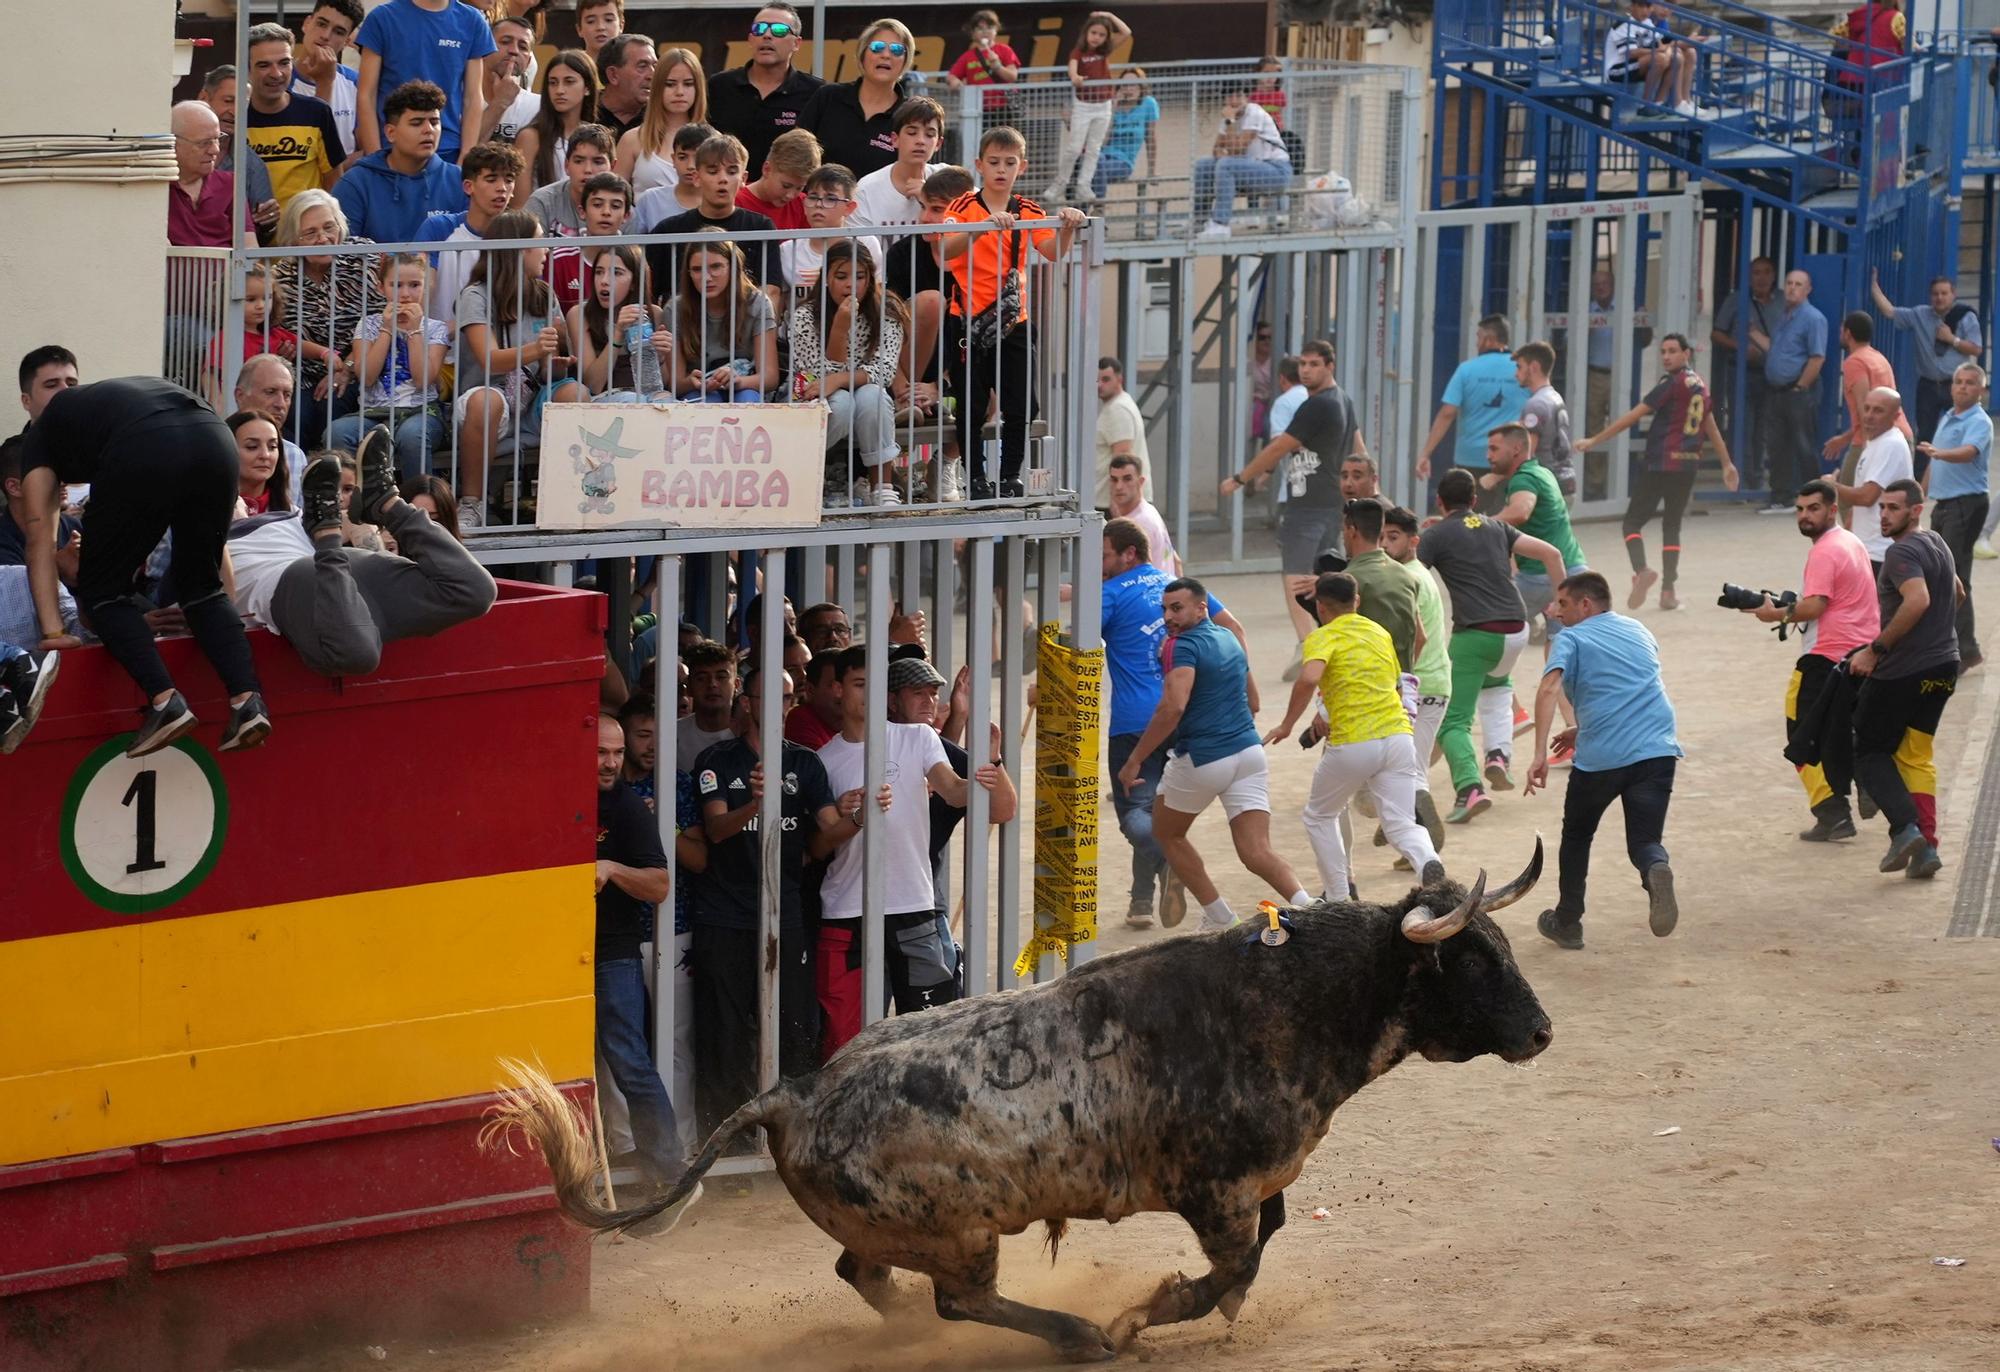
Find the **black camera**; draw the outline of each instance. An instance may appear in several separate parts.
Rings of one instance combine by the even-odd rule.
[[[1753,611],[1762,607],[1767,598],[1780,609],[1788,609],[1799,601],[1797,592],[1789,590],[1778,592],[1741,586],[1725,582],[1717,600],[1718,606],[1741,611]],[[1781,622],[1774,626],[1780,641],[1784,641],[1793,626],[1788,622]]]

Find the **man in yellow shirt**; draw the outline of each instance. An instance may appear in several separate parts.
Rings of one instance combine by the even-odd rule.
[[[1356,580],[1345,573],[1333,572],[1320,575],[1314,590],[1320,624],[1302,643],[1302,670],[1294,684],[1285,719],[1264,740],[1273,746],[1289,737],[1316,689],[1322,698],[1328,724],[1325,749],[1317,766],[1302,817],[1329,899],[1344,899],[1349,889],[1348,856],[1338,820],[1350,799],[1365,787],[1372,795],[1390,844],[1408,859],[1426,886],[1444,878],[1444,868],[1427,832],[1415,817],[1415,760],[1412,725],[1400,692],[1400,670],[1394,644],[1385,628],[1358,613],[1360,596]]]

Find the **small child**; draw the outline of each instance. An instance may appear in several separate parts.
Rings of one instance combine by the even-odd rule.
[[[946,73],[946,84],[954,89],[967,85],[991,87],[982,94],[982,105],[985,113],[992,114],[1006,110],[1009,94],[1004,87],[1018,80],[1021,62],[1014,50],[1006,43],[998,41],[1000,24],[998,15],[991,8],[974,11],[964,27],[970,44]]]
[[[244,313],[244,337],[243,356],[245,360],[268,351],[290,360],[296,360],[298,341],[296,333],[269,322],[273,288],[272,269],[263,262],[252,262],[246,266]],[[223,337],[218,333],[211,346],[208,364],[204,371],[204,393],[211,406],[220,414],[237,408],[222,384],[223,356]]]
[[[360,411],[334,419],[331,431],[333,445],[356,452],[366,431],[386,426],[393,435],[400,475],[425,473],[446,434],[439,407],[439,377],[452,330],[444,321],[429,317],[424,310],[429,284],[429,264],[420,253],[392,257],[387,273],[388,305],[360,320],[352,345],[352,365],[363,387]]]
[[[566,177],[542,187],[529,198],[525,208],[541,222],[547,235],[563,237],[580,236],[586,231],[583,216],[583,188],[594,176],[612,171],[615,141],[610,129],[598,124],[579,125],[571,137],[564,162]]]
[[[855,177],[846,167],[831,163],[822,165],[808,178],[803,196],[807,226],[812,229],[845,228],[855,207]],[[799,295],[809,293],[817,284],[826,250],[839,239],[802,238],[784,241],[779,252],[785,278]],[[857,237],[874,262],[877,279],[885,275],[881,244],[874,235]]]
[[[1028,245],[1052,262],[1064,255],[1087,217],[1071,206],[1056,211],[1059,229],[1016,230],[1017,221],[1045,218],[1042,206],[1013,192],[1027,165],[1025,138],[1010,126],[997,126],[982,134],[976,171],[981,185],[952,203],[945,215],[946,222],[992,226],[979,233],[957,232],[943,236],[939,252],[958,278],[952,312],[964,331],[963,371],[952,364],[960,396],[958,414],[960,451],[979,454],[978,438],[990,403],[998,394],[1001,460],[997,488],[981,462],[970,485],[973,500],[1024,496],[1020,475],[1027,456],[1027,429],[1031,415],[1029,297],[1025,258]]]
[[[794,128],[780,135],[773,141],[758,180],[744,187],[736,197],[740,208],[767,215],[778,229],[801,229],[808,226],[800,194],[808,180],[821,164],[822,151],[816,136],[809,130]]]
[[[711,229],[683,251],[684,275],[674,279],[676,294],[665,313],[676,342],[674,383],[684,398],[715,403],[758,403],[765,391],[779,384],[776,317],[767,297],[749,275],[742,250],[720,229]]]
[[[614,172],[604,172],[591,177],[583,189],[585,238],[609,237],[625,232],[632,198],[631,188],[623,177]],[[550,281],[560,309],[566,313],[583,303],[588,293],[586,285],[591,267],[605,251],[603,247],[571,246],[552,249],[549,262]]]
[[[1111,124],[1115,92],[1109,60],[1114,43],[1132,38],[1128,25],[1107,10],[1088,15],[1082,32],[1068,59],[1068,74],[1073,96],[1065,139],[1057,163],[1057,174],[1043,196],[1050,204],[1062,200],[1067,192],[1073,171],[1079,188],[1088,188],[1094,180],[1100,153]]]

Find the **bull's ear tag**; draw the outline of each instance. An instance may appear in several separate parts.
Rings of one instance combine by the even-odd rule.
[[[1271,901],[1260,902],[1259,908],[1268,920],[1268,927],[1260,931],[1258,937],[1264,945],[1274,947],[1282,945],[1290,939],[1291,935],[1283,920],[1278,906]]]

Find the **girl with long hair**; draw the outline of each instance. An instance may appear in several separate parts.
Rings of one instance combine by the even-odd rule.
[[[513,204],[521,207],[536,188],[564,178],[569,137],[580,124],[598,122],[598,104],[603,82],[590,55],[579,49],[565,49],[550,59],[538,114],[517,136],[515,145],[524,163]]]
[[[601,250],[591,268],[591,284],[582,302],[569,311],[569,334],[577,341],[580,375],[585,386],[599,402],[672,399],[661,378],[673,366],[671,334],[660,327],[663,318],[658,308],[646,303],[644,256],[637,247],[621,245]]]
[[[823,400],[829,408],[828,449],[843,465],[837,482],[830,479],[827,487],[850,491],[856,504],[901,505],[901,497],[891,478],[897,447],[891,389],[910,322],[906,304],[882,287],[873,255],[850,239],[832,242],[821,266],[825,292],[808,292],[793,309],[790,322],[795,401]]]
[[[707,123],[705,77],[698,57],[691,50],[675,46],[659,54],[643,120],[639,126],[628,130],[619,138],[614,169],[632,184],[635,196],[656,187],[677,185],[679,178],[672,152],[673,135],[684,125]],[[754,177],[760,169],[746,167],[746,176]]]
[[[778,382],[777,321],[769,299],[748,274],[741,249],[720,230],[711,230],[701,241],[684,248],[676,297],[669,308],[678,365],[675,386],[685,399],[719,403],[756,403]]]
[[[1068,74],[1073,96],[1067,132],[1054,177],[1043,198],[1051,208],[1064,202],[1073,171],[1080,192],[1093,185],[1100,154],[1112,121],[1115,91],[1109,57],[1115,42],[1132,37],[1128,25],[1107,10],[1090,14],[1068,61]]]

